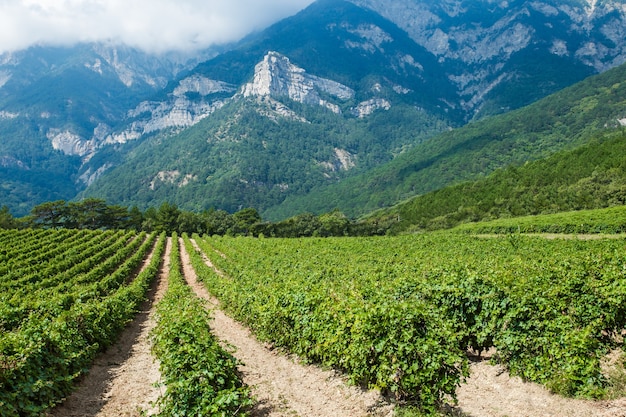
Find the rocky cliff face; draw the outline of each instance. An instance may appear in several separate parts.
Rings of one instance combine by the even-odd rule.
[[[99,76],[104,83],[114,79],[141,95],[142,90],[157,90],[165,87],[167,83],[183,71],[193,68],[197,63],[215,56],[210,50],[202,51],[192,56],[181,54],[152,55],[128,46],[104,43],[89,43],[68,47],[51,47],[37,46],[24,50],[0,54],[0,97],[13,92],[18,88],[24,88],[70,69],[86,68]]]
[[[260,63],[256,65],[255,72],[252,82],[245,84],[241,89],[240,95],[244,97],[263,97],[275,99],[287,98],[294,101],[305,104],[324,107],[337,114],[342,114],[340,105],[355,98],[355,90],[335,81],[308,74],[305,70],[291,63],[289,58],[276,52],[269,52]],[[388,99],[373,97],[350,108],[347,115],[362,118],[366,117],[380,109],[389,110],[392,105]],[[290,111],[286,113],[284,104],[275,109],[274,113],[295,120],[306,121]],[[378,85],[368,92],[373,96],[381,92],[382,87]],[[372,30],[378,40],[384,38],[380,31]],[[337,99],[336,103],[323,98],[321,96]],[[365,38],[371,38],[370,33],[366,33]],[[264,102],[269,103],[269,99]],[[398,94],[402,94],[401,90]]]
[[[437,57],[442,69],[456,86],[462,99],[461,105],[468,111],[477,111],[491,91],[510,81],[516,81],[526,76],[518,69],[524,64],[519,62],[523,54],[539,57],[536,64],[538,68],[552,56],[559,58],[564,72],[580,69],[568,68],[567,62],[601,72],[626,62],[626,3],[622,0],[539,0],[533,1],[511,0],[507,1],[481,0],[474,1],[446,0],[438,1],[422,0],[349,0],[354,4],[371,9],[393,22],[406,31],[413,40]]]
[[[392,21],[407,32],[415,41],[443,60],[458,60],[466,64],[473,64],[497,58],[501,60],[520,50],[539,41],[548,41],[554,54],[569,54],[592,65],[599,71],[621,64],[626,61],[626,3],[622,0],[612,0],[600,2],[593,0],[570,1],[562,0],[526,1],[517,0],[507,1],[482,0],[472,1],[446,0],[441,1],[409,0],[349,0],[354,3],[373,10]],[[545,17],[552,21],[542,28],[532,24]],[[567,34],[558,31],[561,24],[569,29],[570,39],[563,39]]]
[[[110,133],[99,142],[100,145],[118,144],[141,138],[145,135],[170,128],[179,129],[192,126],[208,116],[223,105],[225,100],[222,95],[231,96],[236,90],[235,86],[219,81],[213,80],[194,74],[179,81],[173,91],[168,94],[167,100],[161,101],[143,101],[136,107],[128,112],[127,116],[130,122],[127,128],[120,132]]]
[[[244,97],[256,96],[285,97],[291,100],[305,104],[324,106],[336,113],[340,112],[339,107],[322,98],[322,93],[344,101],[354,97],[354,90],[346,86],[334,81],[307,74],[305,70],[292,64],[288,58],[276,52],[269,52],[260,63],[256,65],[253,81],[243,86],[241,93]]]

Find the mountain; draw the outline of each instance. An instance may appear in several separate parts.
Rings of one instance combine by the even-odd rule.
[[[470,63],[461,52],[439,55],[425,39],[416,39],[370,7],[357,7],[355,2],[319,1],[294,17],[285,20],[244,41],[241,46],[200,65],[188,76],[221,88],[192,96],[196,106],[214,108],[201,122],[174,136],[159,135],[134,148],[124,163],[93,183],[83,195],[144,207],[167,199],[186,209],[221,208],[233,211],[246,206],[255,206],[269,218],[282,218],[306,211],[328,211],[336,207],[353,214],[394,202],[421,191],[417,186],[406,187],[400,194],[393,187],[393,182],[377,180],[379,171],[370,171],[384,163],[398,164],[411,159],[414,152],[439,146],[433,135],[464,124],[489,102],[487,97],[505,98],[496,91],[515,88],[516,107],[597,71],[580,60],[581,54],[557,52],[552,47],[556,38],[574,46],[573,22],[585,21],[589,27],[602,13],[571,6],[570,15],[559,12],[553,25],[557,33],[546,34],[546,24],[554,14],[535,4],[513,3],[509,6],[500,5],[488,14],[481,8],[460,8],[456,14],[433,3],[419,2],[442,16],[436,19],[460,41],[461,33],[457,26],[462,20],[473,38],[489,39]],[[470,70],[489,79],[489,70],[500,83],[489,91],[469,98],[466,87],[456,81]],[[426,180],[430,187],[439,187],[464,177],[464,172],[437,172]],[[540,29],[524,30],[524,45],[511,46],[511,30],[533,23]],[[493,153],[483,169],[485,173],[515,159]],[[175,103],[182,84],[170,86],[169,99],[152,107]],[[538,54],[542,67],[530,65],[532,54]],[[146,111],[144,123],[162,120]],[[393,173],[399,181],[415,168]],[[619,48],[614,48],[615,63],[624,57]],[[391,188],[385,191],[371,185],[372,181]],[[537,154],[520,152],[520,158],[534,158]],[[515,81],[529,79],[536,88]],[[375,205],[366,201],[378,196],[382,196]],[[490,28],[472,32],[468,26]],[[424,9],[412,14],[415,18],[424,15]],[[558,141],[549,149],[560,150]],[[458,43],[459,52],[469,46]],[[359,184],[358,177],[371,179]]]
[[[425,74],[421,62],[436,65],[435,60],[396,26],[372,12],[347,2],[318,2],[296,16],[278,23],[264,32],[244,42],[241,47],[200,65],[182,83],[191,78],[224,87],[218,94],[186,94],[186,99],[194,100],[194,106],[213,106],[215,111],[195,125],[171,137],[167,131],[137,146],[128,156],[125,163],[93,183],[82,195],[100,197],[142,207],[168,199],[184,208],[197,209],[216,207],[232,211],[244,206],[264,208],[277,203],[292,193],[304,194],[314,186],[332,183],[390,160],[404,149],[462,122],[462,116],[445,104],[454,98],[448,80],[437,73]],[[173,106],[179,85],[170,87],[168,99],[153,106]],[[148,112],[138,126],[148,124],[157,119]],[[227,87],[234,90],[231,97],[225,97]],[[131,175],[134,181],[124,181]]]
[[[269,219],[278,219],[304,211],[325,212],[338,208],[351,216],[359,216],[432,191],[463,181],[479,179],[500,168],[512,165],[516,166],[547,157],[556,152],[573,149],[589,142],[606,131],[610,132],[623,130],[626,125],[626,63],[618,67],[587,79],[528,106],[505,114],[484,119],[435,137],[405,152],[386,164],[337,184],[317,188],[302,196],[290,196],[278,206],[267,209],[264,214]]]
[[[448,127],[441,119],[409,105],[396,103],[393,108],[387,99],[373,97],[363,101],[356,100],[357,92],[346,85],[308,73],[277,52],[269,52],[257,65],[252,79],[241,87],[236,95],[194,126],[173,136],[157,135],[134,147],[127,155],[124,163],[97,180],[81,195],[99,197],[145,208],[159,201],[169,201],[187,209],[200,210],[214,206],[231,211],[250,206],[262,209],[292,193],[305,194],[312,187],[336,182],[355,172],[363,172],[393,158],[393,154],[401,153],[407,137],[425,138]]]
[[[491,115],[516,109],[626,60],[626,7],[623,0],[585,2],[570,0],[519,1],[461,0],[430,1],[319,0],[298,14],[257,33],[184,73],[174,59],[155,65],[134,66],[132,85],[125,83],[118,67],[127,59],[115,61],[111,55],[68,54],[61,64],[48,65],[44,78],[31,82],[22,90],[10,88],[20,78],[0,67],[0,92],[34,110],[25,124],[15,102],[0,101],[0,137],[27,137],[38,158],[28,162],[25,153],[4,139],[0,145],[0,162],[3,166],[0,198],[23,210],[41,201],[45,189],[69,199],[73,195],[103,197],[112,202],[145,207],[169,201],[196,211],[213,207],[232,210],[251,205],[274,217],[327,207],[316,197],[328,188],[326,203],[343,200],[343,194],[331,194],[354,176],[368,177],[369,171],[427,145],[439,133]],[[410,189],[400,194],[390,191],[386,205],[417,191]],[[453,173],[430,181],[440,185],[457,179]],[[501,158],[496,157],[487,167],[494,170]],[[346,206],[359,200],[346,198]],[[63,114],[59,121],[51,115]]]
[[[199,60],[215,55],[209,50],[192,57],[176,54],[154,56],[126,46],[103,44],[82,44],[70,47],[53,47],[35,46],[23,51],[0,54],[0,184],[0,200],[18,214],[26,214],[34,204],[44,201],[73,198],[85,186],[79,177],[84,162],[89,159],[115,128],[126,120],[128,111],[143,100],[157,93],[179,74],[194,66]]]
[[[499,1],[489,0],[351,0],[356,4],[369,8],[398,25],[418,44],[425,48],[438,59],[444,72],[455,85],[460,98],[459,106],[475,117],[499,113],[528,104],[594,73],[598,73],[626,62],[626,31],[625,27],[626,6],[624,1],[572,0],[550,0],[538,1],[516,0]]]

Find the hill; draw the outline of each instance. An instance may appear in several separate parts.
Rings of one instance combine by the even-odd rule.
[[[390,230],[397,231],[450,228],[462,223],[505,218],[622,206],[626,203],[626,130],[622,128],[594,136],[589,143],[570,151],[562,151],[550,157],[518,166],[514,165],[498,170],[485,178],[448,187],[414,198],[387,210],[379,211],[368,218],[368,222],[393,224]]]
[[[544,158],[556,152],[582,146],[606,129],[620,129],[626,122],[626,64],[605,73],[591,77],[527,107],[501,115],[485,119],[437,136],[402,154],[389,163],[372,171],[326,188],[313,190],[307,196],[288,199],[283,203],[264,212],[267,217],[276,218],[308,209],[314,212],[323,212],[338,208],[351,216],[362,215],[417,195],[421,195],[463,181],[482,178],[496,170],[511,165],[520,166],[527,162]]]

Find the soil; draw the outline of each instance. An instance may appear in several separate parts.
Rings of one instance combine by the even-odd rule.
[[[251,386],[258,402],[252,412],[252,416],[300,416],[304,417],[325,416],[393,416],[393,407],[377,391],[365,391],[347,384],[343,378],[332,371],[300,363],[297,359],[272,350],[257,341],[248,329],[226,316],[219,308],[219,304],[198,281],[186,251],[181,247],[182,262],[185,278],[197,294],[208,301],[214,317],[212,327],[219,338],[234,349],[234,355],[244,364],[240,367],[245,383]],[[150,293],[150,300],[146,302],[137,318],[129,325],[117,344],[100,356],[75,393],[61,406],[54,409],[48,416],[56,417],[95,416],[101,417],[124,416],[139,417],[144,409],[147,415],[154,411],[149,404],[158,398],[161,390],[154,385],[159,380],[158,363],[150,354],[149,330],[154,326],[154,305],[165,293],[171,245],[168,241],[163,268]],[[454,415],[484,417],[568,416],[575,417],[626,417],[626,398],[609,401],[589,401],[568,399],[551,394],[539,385],[524,382],[518,378],[510,377],[502,368],[492,365],[484,358],[474,360],[471,366],[471,375],[457,391],[459,404],[450,411]]]
[[[486,417],[534,417],[538,416],[547,417],[626,417],[626,398],[610,401],[598,401],[571,399],[552,394],[538,384],[525,382],[520,378],[510,376],[502,367],[489,364],[488,358],[472,362],[470,369],[470,378],[457,390],[458,402],[457,410],[461,411],[463,415]]]

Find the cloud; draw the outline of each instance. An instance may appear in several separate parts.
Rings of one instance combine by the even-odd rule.
[[[8,51],[23,49],[34,44],[64,45],[79,42],[106,41],[120,42],[152,52],[162,52],[174,50],[191,50],[206,47],[212,44],[234,41],[255,30],[261,29],[283,18],[294,14],[313,2],[313,0],[0,0],[0,53]]]

